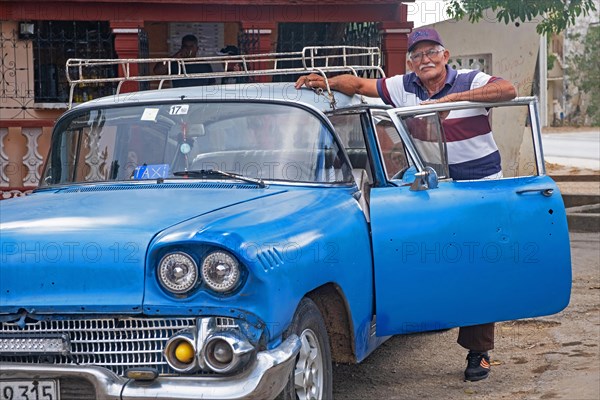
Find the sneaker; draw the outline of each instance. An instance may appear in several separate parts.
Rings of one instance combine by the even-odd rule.
[[[481,352],[469,352],[466,359],[467,361],[467,367],[465,371],[465,380],[470,381],[478,381],[487,378],[490,372],[490,358],[487,352],[479,353]]]

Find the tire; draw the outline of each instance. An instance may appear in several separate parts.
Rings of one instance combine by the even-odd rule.
[[[332,399],[332,366],[331,353],[328,335],[323,318],[318,308],[312,300],[305,298],[300,302],[293,320],[285,335],[296,334],[301,340],[301,348],[296,360],[295,366],[282,393],[276,398],[280,400],[327,400]]]

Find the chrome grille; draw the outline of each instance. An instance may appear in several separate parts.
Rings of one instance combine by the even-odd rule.
[[[71,356],[57,355],[28,355],[8,356],[0,354],[0,361],[7,362],[64,364],[95,365],[104,367],[120,375],[124,375],[125,369],[133,367],[154,367],[162,374],[176,374],[165,361],[162,352],[167,340],[174,334],[183,329],[195,326],[195,318],[167,319],[151,318],[106,318],[104,319],[37,321],[25,324],[24,328],[20,328],[16,322],[6,322],[0,323],[0,334],[17,337],[21,334],[67,334],[70,339],[71,349]]]
[[[236,329],[239,327],[238,326],[236,322],[233,318],[225,317],[216,317],[215,320],[215,324],[217,328],[222,329]]]

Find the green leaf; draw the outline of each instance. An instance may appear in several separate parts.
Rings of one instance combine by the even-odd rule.
[[[586,15],[596,10],[596,0],[498,0],[450,0],[447,10],[448,17],[459,19],[467,17],[470,22],[476,22],[483,18],[485,10],[491,9],[495,14],[497,19],[507,24],[518,19],[524,22],[532,20],[538,16],[542,17],[536,28],[539,33],[558,33],[575,24],[577,16]]]

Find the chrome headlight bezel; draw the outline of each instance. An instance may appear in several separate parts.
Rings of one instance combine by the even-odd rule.
[[[190,292],[196,288],[198,284],[200,271],[194,258],[188,253],[181,251],[174,251],[166,254],[162,257],[157,267],[157,279],[162,288],[171,294],[182,295]],[[186,282],[179,284],[173,282],[173,277],[174,271],[168,269],[173,268],[173,263],[178,263],[186,265],[186,270],[180,271],[186,275],[184,275]]]
[[[222,250],[216,250],[207,254],[203,259],[201,269],[201,275],[205,286],[212,291],[222,294],[232,292],[238,287],[242,279],[242,270],[240,262],[229,252]]]

